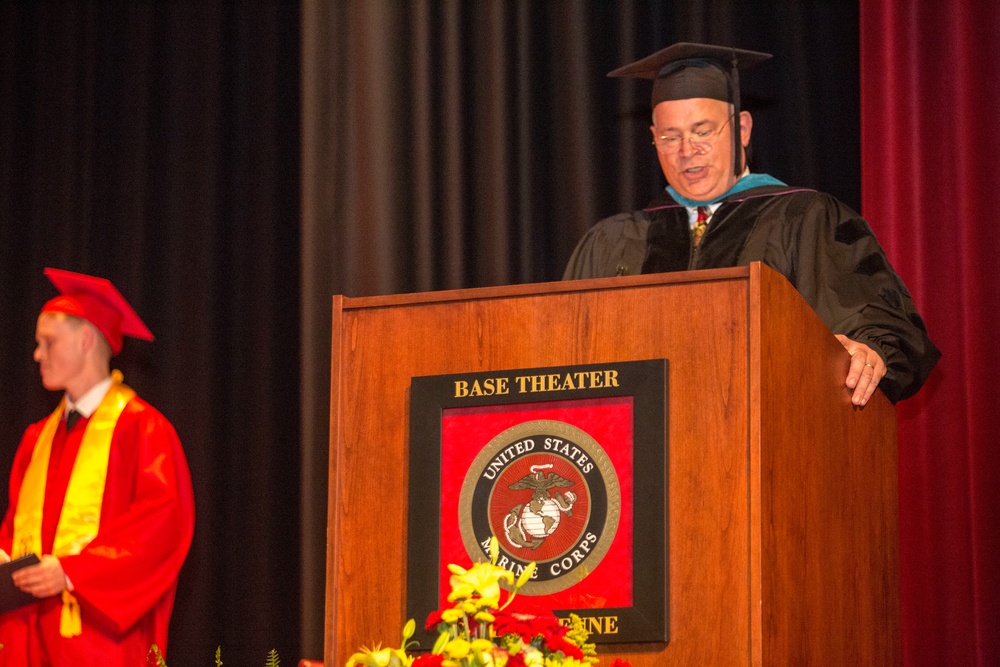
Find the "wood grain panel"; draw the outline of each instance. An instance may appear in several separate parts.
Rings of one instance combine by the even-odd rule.
[[[711,271],[356,299],[336,297],[334,303],[327,600],[327,664],[340,665],[360,646],[397,645],[405,611],[409,383],[414,376],[664,358],[669,359],[669,561],[671,640],[668,645],[601,647],[602,663],[623,656],[636,667],[673,664],[686,665],[797,664],[814,660],[817,642],[801,636],[834,619],[839,610],[812,612],[801,607],[836,583],[812,569],[817,561],[846,571],[855,569],[865,548],[869,556],[895,558],[894,543],[882,534],[895,528],[894,515],[873,528],[859,505],[895,496],[895,469],[891,490],[878,483],[890,462],[863,446],[841,447],[831,456],[816,456],[812,451],[831,438],[850,439],[886,419],[884,406],[857,414],[838,392],[846,356],[781,277],[756,267]],[[848,482],[879,487],[877,498],[862,497],[842,510],[830,507],[829,498]],[[820,539],[815,521],[831,522],[839,518],[844,527]],[[892,605],[871,611],[871,617],[891,623]],[[817,402],[826,405],[830,416],[813,416]],[[838,551],[832,547],[849,538],[858,544]],[[855,480],[857,466],[871,470]]]
[[[769,271],[761,280],[760,337],[760,385],[752,389],[760,394],[760,482],[762,558],[763,664],[821,664],[894,665],[902,659],[899,615],[896,422],[894,406],[878,391],[864,409],[855,409],[843,384],[850,358],[812,311],[798,307],[799,297],[785,281]]]

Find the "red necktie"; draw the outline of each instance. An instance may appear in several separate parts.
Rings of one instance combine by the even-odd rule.
[[[709,218],[711,214],[709,208],[704,206],[699,206],[697,209],[697,218],[695,224],[692,229],[692,236],[694,245],[697,246],[702,238],[706,230]]]

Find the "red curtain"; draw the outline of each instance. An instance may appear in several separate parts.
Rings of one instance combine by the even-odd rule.
[[[903,648],[906,665],[1000,665],[1000,446],[1000,355],[995,338],[1000,332],[1000,216],[996,198],[1000,191],[1000,4],[995,0],[906,0],[861,0],[862,209],[912,293],[943,356],[926,387],[915,398],[900,404],[900,541]]]

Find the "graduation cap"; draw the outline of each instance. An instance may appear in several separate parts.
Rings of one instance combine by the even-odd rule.
[[[113,354],[117,354],[122,350],[123,335],[149,341],[154,339],[152,333],[113,284],[106,279],[53,268],[45,268],[44,273],[61,294],[48,301],[40,312],[60,312],[81,318],[93,324],[102,334],[108,342]]]
[[[771,58],[771,54],[728,47],[694,43],[679,42],[642,59],[614,70],[607,76],[646,79],[653,80],[652,107],[664,101],[698,98],[716,99],[732,104],[736,119],[733,125],[734,173],[738,176],[742,174],[740,127],[738,120],[740,112],[740,95],[739,70],[751,67]]]

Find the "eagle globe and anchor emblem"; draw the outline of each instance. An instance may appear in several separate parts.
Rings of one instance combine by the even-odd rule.
[[[534,561],[537,565],[534,577],[520,590],[523,595],[545,595],[564,590],[585,579],[607,554],[616,533],[621,512],[621,495],[616,471],[606,452],[594,438],[578,427],[557,420],[534,420],[515,425],[494,436],[474,459],[465,476],[459,499],[459,527],[463,543],[473,563],[482,561],[491,537],[499,537],[500,566],[515,570]]]
[[[529,502],[513,506],[504,522],[505,536],[513,547],[537,549],[544,541],[558,529],[562,512],[572,517],[572,508],[578,498],[573,491],[549,493],[549,488],[571,486],[575,483],[555,473],[544,473],[545,470],[553,468],[553,463],[530,466],[531,473],[509,487],[511,489],[533,489],[533,496]]]

